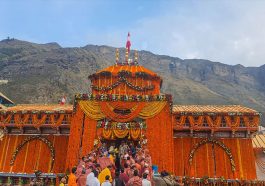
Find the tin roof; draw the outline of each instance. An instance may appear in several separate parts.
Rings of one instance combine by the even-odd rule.
[[[256,110],[246,107],[239,105],[173,105],[173,113],[182,113],[180,112],[192,113],[196,112],[203,113],[244,113],[255,114],[259,114]]]
[[[55,104],[20,104],[15,106],[4,108],[6,109],[1,110],[1,112],[14,112],[23,111],[28,112],[26,111],[35,112],[60,112],[62,111],[67,112],[71,112],[73,109],[73,105],[68,105],[70,104],[65,105]]]

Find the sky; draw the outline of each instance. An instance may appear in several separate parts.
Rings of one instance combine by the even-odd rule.
[[[240,0],[150,0],[22,0],[0,0],[0,40],[4,39],[8,37],[39,43],[43,43],[56,42],[64,47],[81,47],[88,44],[101,45],[107,45],[115,47],[125,47],[128,30],[131,34],[132,49],[151,51],[156,54],[167,55],[184,59],[198,58],[205,59],[232,65],[241,64],[245,66],[260,66],[265,64],[265,1],[261,0]]]

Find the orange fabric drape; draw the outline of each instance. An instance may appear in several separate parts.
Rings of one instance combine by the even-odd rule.
[[[51,164],[51,157],[50,150],[46,144],[39,140],[33,140],[25,144],[18,154],[16,158],[13,166],[10,165],[10,161],[12,157],[12,155],[15,150],[28,136],[24,135],[17,136],[13,135],[6,135],[2,141],[0,141],[0,172],[32,173],[36,170],[40,170],[45,173],[49,172]],[[64,171],[66,157],[65,154],[65,147],[68,142],[68,136],[47,136],[46,138],[53,143],[55,150],[55,162],[53,172],[56,173],[63,173]]]
[[[126,122],[131,120],[137,117],[141,111],[144,107],[145,106],[145,102],[141,102],[137,103],[137,105],[131,110],[132,112],[128,114],[124,115],[113,112],[112,108],[110,106],[107,102],[99,102],[101,111],[108,117],[113,120],[119,122]]]
[[[251,139],[238,139],[234,138],[218,139],[228,147],[231,151],[236,167],[235,172],[232,172],[230,160],[225,152],[222,148],[217,145],[210,143],[203,145],[195,152],[191,166],[189,166],[189,155],[195,144],[202,140],[199,138],[189,138],[187,137],[183,138],[174,138],[174,153],[175,151],[174,159],[174,171],[175,175],[183,176],[196,177],[202,177],[206,175],[210,177],[218,177],[222,176],[226,179],[239,179],[241,178],[249,180],[256,180],[255,159]],[[216,165],[216,174],[215,176],[214,171]],[[213,158],[213,154],[215,155],[215,159]]]
[[[158,165],[159,171],[164,170],[166,170],[172,172],[173,170],[173,163],[174,165],[173,159],[174,155],[173,146],[173,127],[171,117],[169,104],[167,104],[164,108],[159,114],[152,118],[146,120],[147,125],[147,129],[145,133],[148,140],[148,141],[147,145],[151,155],[153,164]]]
[[[80,150],[81,139],[83,120],[84,114],[82,110],[81,111],[80,106],[77,106],[77,108],[76,112],[73,116],[71,122],[70,134],[69,138],[67,154],[66,163],[66,168],[70,169],[69,170],[78,163],[79,156]]]
[[[97,122],[94,120],[88,117],[86,117],[84,123],[84,130],[82,140],[82,149],[81,156],[85,156],[86,155],[92,150],[94,145],[94,141],[96,137],[96,133],[97,127],[96,129]]]
[[[108,103],[112,108],[117,109],[131,109],[137,106],[138,103],[136,102],[129,102],[115,101],[111,101],[113,102],[108,102]]]

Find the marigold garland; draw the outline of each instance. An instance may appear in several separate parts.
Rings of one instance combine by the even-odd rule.
[[[193,116],[188,116],[188,119],[190,123],[192,128],[194,128],[201,127],[204,121],[204,116],[198,116],[197,119]]]
[[[55,157],[55,151],[54,147],[51,142],[47,139],[41,136],[30,136],[25,139],[24,139],[22,143],[18,145],[15,151],[13,152],[11,160],[10,159],[10,164],[11,166],[15,164],[14,163],[18,154],[22,148],[23,148],[25,144],[29,143],[31,141],[35,140],[39,140],[45,143],[49,148],[51,155],[52,159],[51,163],[51,167],[49,171],[51,171],[53,168]]]
[[[20,128],[24,127],[22,126],[27,123],[29,119],[30,115],[28,114],[23,114],[25,115],[19,114],[15,114],[14,116],[14,120],[16,127]]]
[[[34,126],[34,127],[38,128],[45,123],[47,116],[46,114],[43,114],[40,119],[38,119],[38,115],[36,114],[35,113],[32,117],[32,122]]]
[[[102,101],[102,102],[80,100],[79,103],[80,107],[86,115],[92,119],[96,120],[100,120],[106,118],[106,117],[115,121],[120,122],[127,122],[132,120],[137,117],[144,119],[152,118],[156,115],[161,112],[167,103],[166,101],[143,102],[139,102],[132,108],[130,109],[131,113],[126,114],[124,115],[119,113],[115,113],[113,107],[107,102]]]
[[[153,85],[142,87],[135,85],[127,80],[125,77],[121,76],[117,81],[112,84],[105,87],[100,87],[92,84],[91,87],[93,90],[100,91],[107,91],[111,90],[115,88],[121,84],[124,83],[129,87],[135,90],[139,91],[143,91],[152,90],[154,89],[154,85]]]
[[[55,119],[56,115],[55,114],[51,114],[50,116],[50,120],[53,127],[57,127],[61,125],[62,123],[62,122],[66,116],[67,115],[61,114],[60,114],[58,119],[57,120]]]
[[[222,117],[220,116],[216,116],[216,118],[212,118],[211,116],[206,116],[206,118],[208,125],[214,129],[218,129],[220,126],[222,119]]]
[[[240,124],[240,116],[234,116],[233,118],[230,116],[224,116],[226,123],[227,121],[228,126],[232,128],[233,129],[238,128]]]
[[[235,172],[235,168],[236,168],[232,153],[231,152],[231,151],[225,144],[218,140],[210,138],[208,138],[203,140],[202,140],[194,145],[194,146],[189,155],[189,161],[188,159],[190,166],[192,163],[192,161],[195,153],[198,149],[199,148],[203,145],[207,144],[208,143],[216,144],[217,145],[223,149],[229,158],[231,166],[232,171]]]
[[[253,121],[250,121],[249,116],[243,116],[243,119],[245,124],[247,128],[251,128],[254,127],[254,128],[258,127],[260,121],[260,117],[258,116],[254,116],[252,120]]]
[[[114,139],[115,137],[120,138],[125,138],[127,136],[131,137],[134,140],[139,140],[141,137],[141,129],[133,129],[127,130],[111,129],[103,129],[102,136],[105,139]]]
[[[0,124],[3,125],[10,123],[11,117],[12,119],[12,115],[10,114],[6,115],[6,118],[5,115],[0,114]]]
[[[174,119],[175,127],[180,127],[184,126],[186,119],[187,116],[186,115],[182,115],[182,117],[181,115],[177,121],[177,118]]]
[[[101,110],[106,116],[107,117],[115,121],[120,122],[126,122],[132,120],[138,116],[140,116],[140,113],[145,106],[147,104],[144,102],[139,102],[135,108],[131,109],[131,113],[124,115],[117,113],[116,113],[112,110],[113,108],[106,102],[99,102],[100,108]]]
[[[78,106],[77,111],[73,116],[71,122],[70,134],[69,138],[67,155],[66,162],[66,167],[64,168],[71,170],[71,168],[77,164],[79,158],[80,148],[82,133],[83,122],[84,118],[84,114],[82,110]]]

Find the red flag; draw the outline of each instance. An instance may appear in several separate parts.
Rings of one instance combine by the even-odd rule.
[[[61,99],[60,105],[64,105],[66,102],[66,96],[63,96],[62,101]]]
[[[130,41],[130,33],[128,32],[127,40],[126,45],[127,50],[128,48],[128,53],[130,53],[131,42]]]

